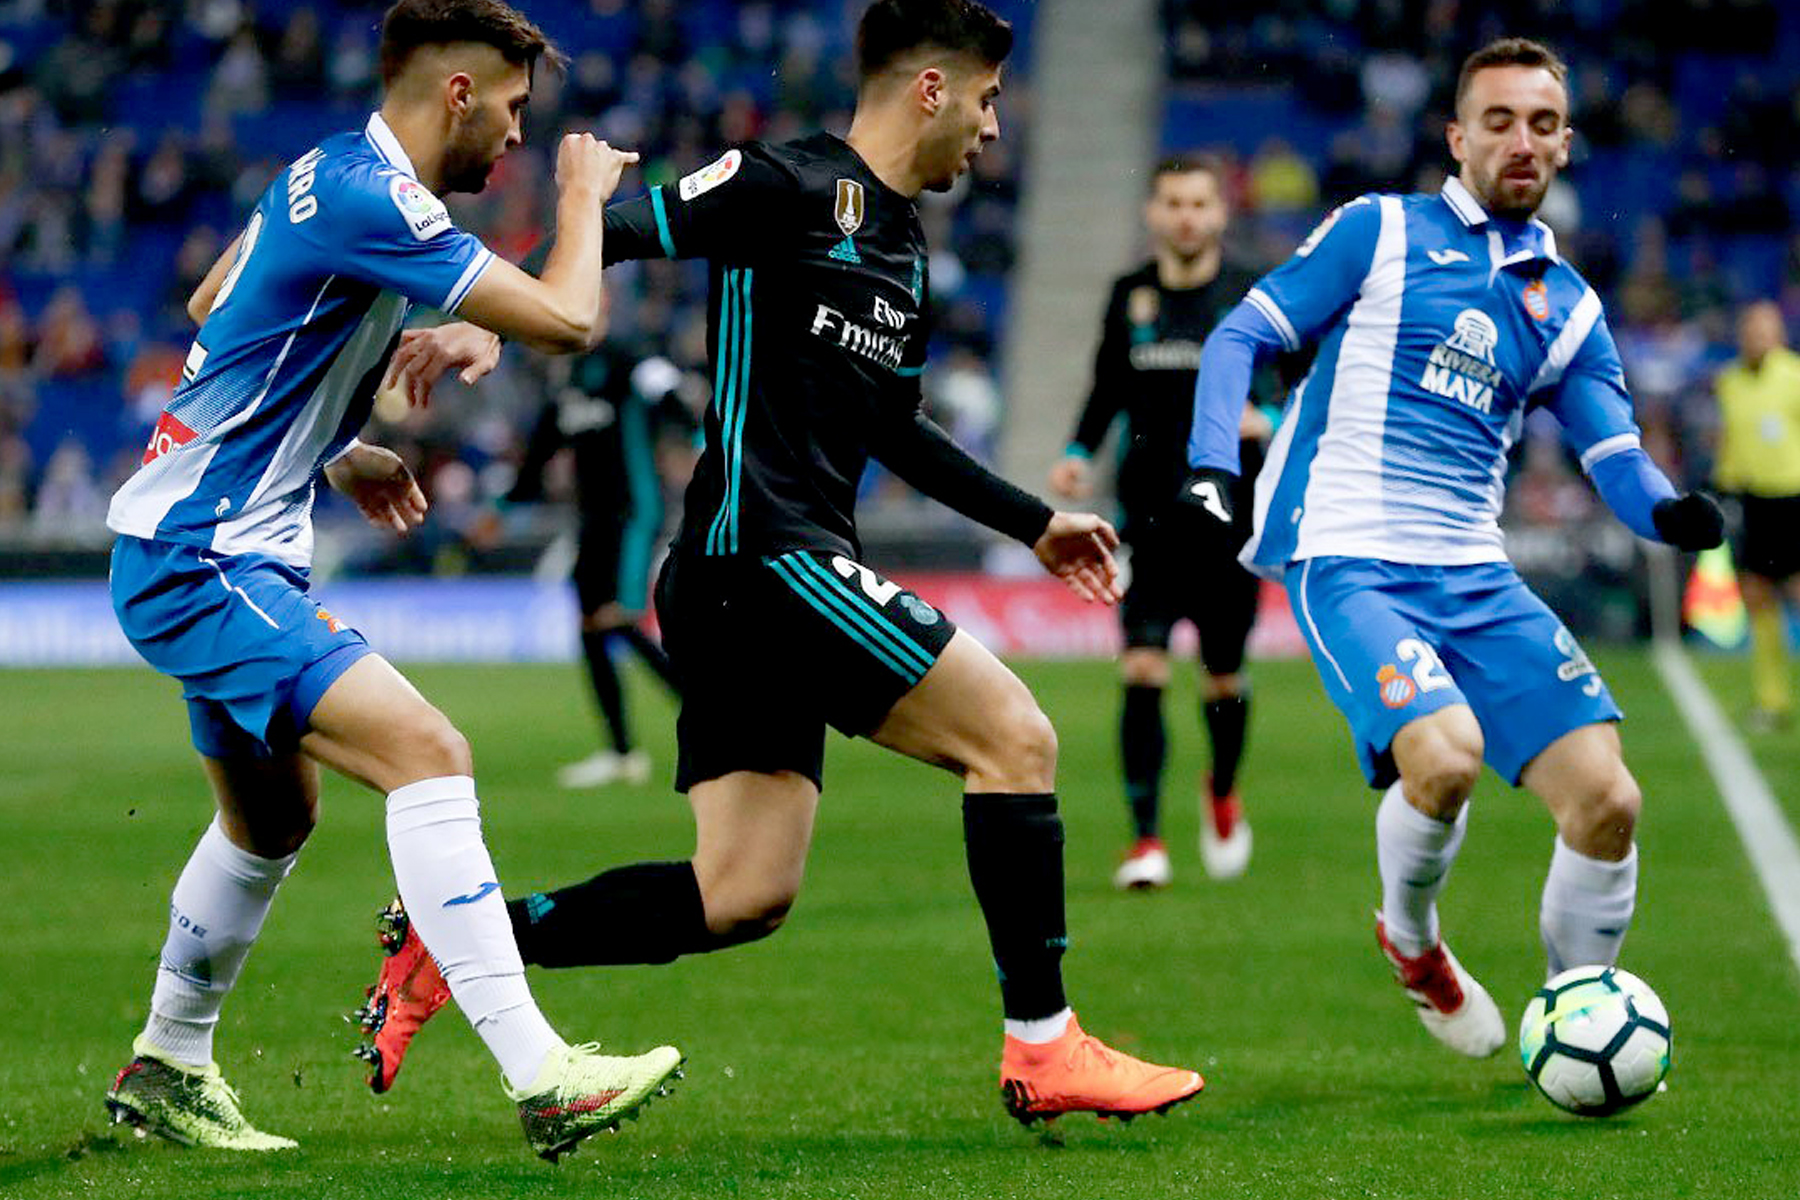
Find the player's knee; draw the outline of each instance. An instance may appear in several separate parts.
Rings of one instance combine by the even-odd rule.
[[[1166,687],[1170,679],[1171,671],[1166,655],[1155,651],[1127,650],[1121,661],[1121,677],[1125,686]]]
[[[397,739],[409,764],[411,773],[420,778],[473,774],[472,752],[467,738],[441,713],[434,709],[429,709],[407,722],[407,728]]]
[[[1620,858],[1630,849],[1642,804],[1642,794],[1636,782],[1621,763],[1614,770],[1589,784],[1577,804],[1571,806],[1564,827],[1559,831],[1568,845],[1581,853],[1610,860]]]
[[[1408,796],[1432,815],[1446,819],[1454,817],[1475,787],[1482,765],[1482,749],[1479,743],[1471,745],[1466,739],[1436,738],[1415,749],[1402,771]]]
[[[1053,790],[1058,750],[1057,737],[1053,726],[1041,709],[1027,694],[1022,701],[1010,704],[1000,718],[997,774],[1005,776],[1013,789],[1038,792]]]

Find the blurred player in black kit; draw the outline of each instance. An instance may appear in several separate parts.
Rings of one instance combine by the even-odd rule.
[[[1087,600],[1118,599],[1112,526],[1092,514],[1059,513],[978,465],[921,412],[920,380],[929,341],[927,251],[915,199],[925,190],[947,190],[1000,131],[995,106],[1012,29],[975,0],[874,0],[858,27],[859,95],[848,139],[821,133],[782,144],[751,143],[607,213],[607,257],[694,257],[711,261],[713,398],[704,419],[706,442],[656,595],[666,646],[682,684],[677,786],[689,794],[698,833],[691,860],[623,866],[571,887],[509,901],[524,957],[542,966],[662,962],[763,937],[782,924],[799,889],[817,810],[827,725],[960,775],[967,863],[1000,978],[1004,1027],[1000,1080],[1007,1111],[1025,1123],[1076,1111],[1125,1116],[1164,1109],[1200,1093],[1200,1075],[1120,1054],[1083,1031],[1064,995],[1063,833],[1055,795],[1056,735],[1028,689],[996,657],[929,604],[861,563],[853,512],[856,486],[871,455],[925,494],[1032,547],[1041,563]],[[409,1035],[431,1006],[412,997],[432,960],[410,936],[387,962],[380,986]],[[397,1034],[380,1051],[396,1064],[406,1045]]]
[[[1216,324],[1252,287],[1256,277],[1223,261],[1221,240],[1229,214],[1218,166],[1202,155],[1166,158],[1155,167],[1144,213],[1153,258],[1115,281],[1106,310],[1091,391],[1065,455],[1051,470],[1051,487],[1066,499],[1086,499],[1094,493],[1090,460],[1121,415],[1126,423],[1115,488],[1122,513],[1121,536],[1132,548],[1130,585],[1120,612],[1126,646],[1121,663],[1124,688],[1120,735],[1125,789],[1136,840],[1113,878],[1119,888],[1160,888],[1171,882],[1171,864],[1160,833],[1160,795],[1167,743],[1161,700],[1172,675],[1168,651],[1175,624],[1189,619],[1199,633],[1204,721],[1212,748],[1211,769],[1203,789],[1200,849],[1207,874],[1222,879],[1241,875],[1250,860],[1251,832],[1235,788],[1246,739],[1249,689],[1244,669],[1245,644],[1254,621],[1259,584],[1235,559],[1251,529],[1250,484],[1240,482],[1236,522],[1227,533],[1173,500],[1185,476],[1194,384],[1203,342]],[[1248,464],[1239,481],[1253,480],[1272,426],[1269,416],[1253,404],[1245,409],[1242,452]]]
[[[649,573],[664,518],[662,462],[670,441],[691,442],[697,422],[677,394],[682,372],[667,358],[647,355],[610,340],[589,354],[575,359],[550,359],[549,396],[531,433],[508,504],[542,500],[545,471],[553,456],[566,446],[573,456],[579,527],[573,577],[579,601],[583,653],[610,747],[560,769],[557,781],[567,788],[597,787],[617,781],[641,785],[650,777],[649,755],[633,746],[622,687],[611,650],[623,641],[672,691],[677,687],[662,647],[639,626],[648,597]]]

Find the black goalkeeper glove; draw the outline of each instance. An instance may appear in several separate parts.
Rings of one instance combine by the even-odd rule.
[[[1693,492],[1677,497],[1670,497],[1657,502],[1652,509],[1652,521],[1661,540],[1683,551],[1700,551],[1719,546],[1723,540],[1724,520],[1720,507],[1712,497],[1702,492]]]
[[[1203,512],[1212,520],[1228,528],[1233,522],[1232,492],[1236,477],[1233,473],[1221,469],[1201,467],[1191,471],[1184,482],[1178,497],[1180,503]]]

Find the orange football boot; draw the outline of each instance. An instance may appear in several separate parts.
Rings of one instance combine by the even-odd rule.
[[[368,1084],[375,1093],[383,1093],[392,1086],[410,1044],[419,1029],[452,997],[441,971],[414,930],[398,898],[377,917],[378,938],[386,954],[376,984],[368,990],[366,1004],[351,1015],[371,1037],[371,1043],[359,1046],[353,1053],[371,1066]]]
[[[1116,1050],[1083,1031],[1072,1013],[1065,1034],[1050,1043],[1034,1044],[1006,1036],[1000,1074],[1002,1097],[1008,1112],[1024,1125],[1072,1112],[1091,1111],[1101,1118],[1114,1117],[1127,1121],[1146,1112],[1164,1113],[1176,1104],[1200,1094],[1205,1082],[1197,1072],[1148,1063]]]

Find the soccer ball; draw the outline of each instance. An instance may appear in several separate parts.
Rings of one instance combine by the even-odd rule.
[[[1572,968],[1551,978],[1529,1001],[1520,1024],[1519,1047],[1524,1070],[1541,1093],[1554,1105],[1580,1116],[1605,1116],[1635,1105],[1656,1092],[1670,1069],[1672,1041],[1666,1006],[1643,980],[1617,967],[1595,965]]]

